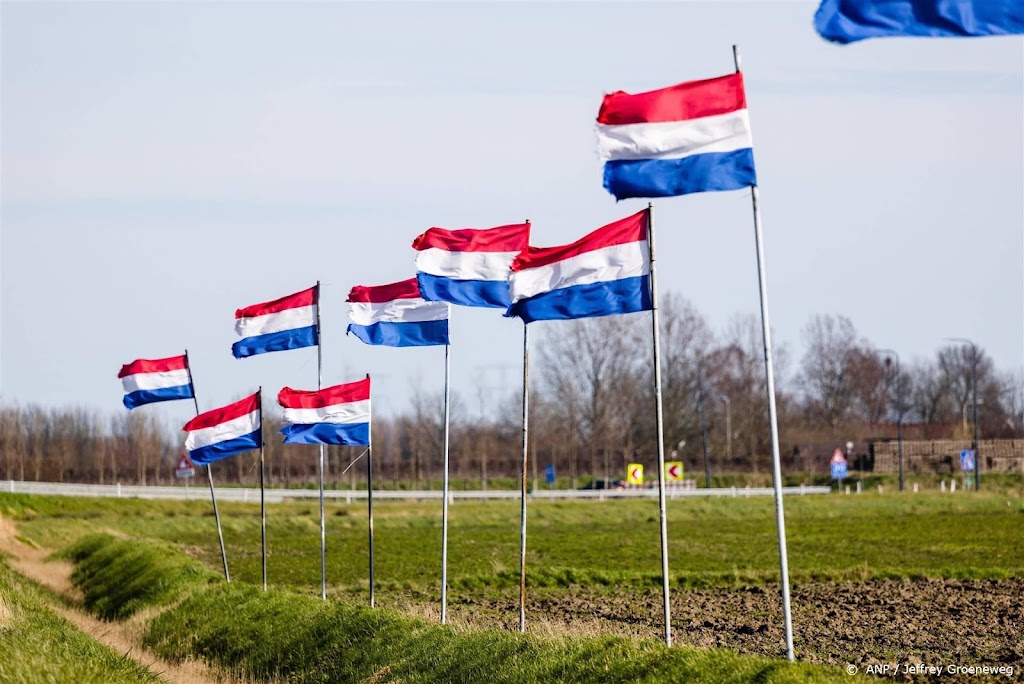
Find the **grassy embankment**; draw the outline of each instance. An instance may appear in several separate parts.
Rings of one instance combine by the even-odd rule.
[[[1024,501],[1018,496],[991,494],[873,494],[788,497],[786,503],[790,571],[795,582],[931,577],[995,579],[1024,576],[1021,526]],[[528,581],[532,587],[660,586],[658,516],[656,501],[619,501],[531,502],[528,517]],[[773,500],[767,497],[748,499],[690,499],[669,501],[670,556],[673,587],[729,586],[778,582]],[[15,516],[24,535],[49,548],[61,548],[94,531],[105,530],[169,542],[202,560],[215,573],[221,563],[209,501],[177,502],[30,497],[0,494],[0,510]],[[457,503],[450,508],[449,575],[453,602],[462,594],[511,593],[518,584],[518,502]],[[440,571],[440,503],[382,502],[375,506],[375,561],[380,603],[388,606],[390,599],[434,595]],[[268,507],[269,584],[314,593],[319,587],[319,522],[316,504],[302,502]],[[334,592],[365,599],[367,588],[367,525],[365,504],[327,503],[327,576]],[[257,504],[221,504],[231,577],[258,584],[260,576],[260,524]]]
[[[0,681],[9,684],[57,684],[68,682],[79,684],[129,684],[159,681],[151,672],[127,657],[118,656],[53,612],[48,606],[55,598],[14,572],[0,558]]]
[[[517,682],[829,682],[849,680],[840,670],[737,654],[722,650],[668,649],[658,642],[607,637],[550,639],[497,630],[458,631],[393,613],[331,602],[279,589],[265,593],[246,583],[223,584],[197,562],[156,541],[117,540],[106,534],[82,538],[67,554],[77,562],[76,579],[88,602],[105,615],[125,617],[145,607],[164,606],[180,597],[148,623],[144,643],[157,653],[174,660],[197,655],[226,669],[259,679],[286,679],[292,682]]]

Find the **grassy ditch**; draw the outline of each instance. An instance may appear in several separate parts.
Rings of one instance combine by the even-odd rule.
[[[0,559],[0,681],[9,684],[53,684],[63,682],[74,682],[78,684],[131,684],[160,681],[154,674],[129,658],[118,656],[49,609],[47,596],[35,585],[16,574]]]
[[[320,600],[281,589],[264,592],[249,584],[212,582],[209,574],[197,571],[193,561],[163,544],[121,540],[103,534],[83,541],[70,553],[79,565],[81,586],[89,604],[121,615],[144,605],[169,606],[146,624],[145,645],[167,659],[196,657],[257,679],[286,679],[291,682],[395,682],[412,683],[488,682],[825,682],[849,680],[841,671],[718,650],[666,648],[659,643],[609,637],[550,639],[498,630],[459,631],[385,611]],[[146,579],[165,587],[159,592],[148,591],[141,582],[121,582],[123,576]],[[97,566],[114,566],[110,572],[95,572]]]

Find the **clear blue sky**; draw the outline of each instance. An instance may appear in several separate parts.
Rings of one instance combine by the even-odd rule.
[[[411,239],[429,226],[482,227],[533,219],[535,245],[559,245],[645,206],[639,199],[617,205],[601,186],[593,123],[603,93],[619,89],[635,92],[732,71],[731,44],[742,47],[762,197],[771,313],[776,339],[798,360],[803,326],[813,313],[844,313],[873,343],[898,350],[904,362],[933,354],[947,336],[971,337],[1005,370],[1020,370],[1024,356],[1024,44],[1020,38],[875,40],[841,48],[822,41],[811,28],[815,2],[752,2],[604,4],[179,3],[2,3],[2,282],[0,395],[4,401],[79,404],[116,412],[122,395],[115,373],[127,360],[191,352],[201,407],[211,409],[256,388],[316,387],[314,349],[233,360],[233,310],[324,282],[324,377],[329,384],[374,374],[376,406],[388,412],[405,407],[411,384],[441,390],[443,350],[370,348],[345,335],[347,289],[412,276]],[[758,300],[749,192],[739,191],[657,201],[660,288],[685,294],[718,330],[736,313],[757,313]],[[459,308],[453,321],[453,391],[475,398],[475,384],[518,383],[522,326],[491,311]],[[188,417],[191,405],[181,402],[150,408],[171,422]]]

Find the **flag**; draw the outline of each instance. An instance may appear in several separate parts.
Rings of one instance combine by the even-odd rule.
[[[232,404],[200,414],[188,422],[182,429],[189,433],[184,444],[193,463],[203,465],[243,452],[260,447],[261,421],[261,412],[259,392]]]
[[[413,247],[416,251],[417,281],[423,298],[429,301],[442,301],[460,305],[507,309],[511,304],[508,282],[512,260],[528,246],[530,223],[523,223],[484,229],[447,230],[440,228],[431,228],[414,240]]]
[[[284,419],[288,424],[281,430],[286,444],[327,444],[365,446],[370,444],[370,378],[358,381],[334,386],[317,391],[303,391],[284,387],[278,395],[278,402],[284,409]]]
[[[122,402],[129,409],[151,403],[172,400],[194,398],[194,393],[186,355],[160,359],[138,359],[122,366],[117,377],[121,379],[125,395]]]
[[[869,38],[884,37],[970,37],[1024,33],[1024,3],[1019,0],[822,0],[814,18],[815,29],[825,40],[845,44]]]
[[[732,190],[756,184],[750,126],[742,75],[739,71],[726,76],[699,81],[693,81],[646,93],[630,94],[621,91],[605,95],[597,118],[598,154],[604,161],[604,187],[619,200],[634,197],[663,197],[709,191]]]
[[[296,349],[317,345],[319,338],[317,326],[317,311],[319,296],[318,286],[271,301],[235,310],[235,330],[242,339],[232,344],[232,352],[235,358],[243,358],[263,353]]]
[[[367,344],[399,347],[412,346],[449,345],[448,324],[449,304],[440,302],[428,302],[421,296],[416,277],[406,280],[381,286],[356,286],[351,289],[348,299],[350,306],[349,317],[353,321],[346,330]]]
[[[603,227],[568,245],[549,248],[530,247],[516,258],[512,265],[511,288],[512,305],[506,315],[520,317],[527,323],[537,320],[551,320],[585,318],[650,310],[652,306],[650,287],[650,258],[647,240],[648,210],[636,214]]]

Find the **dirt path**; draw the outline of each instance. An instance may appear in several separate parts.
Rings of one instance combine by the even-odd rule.
[[[168,662],[141,648],[141,624],[137,621],[105,622],[79,609],[72,608],[60,601],[50,601],[49,608],[85,633],[118,654],[125,654],[171,684],[225,684],[244,681],[218,675],[203,663],[195,661],[176,663]],[[46,560],[50,551],[36,548],[17,539],[15,527],[11,521],[0,516],[0,551],[10,554],[10,565],[18,573],[46,587],[75,604],[81,605],[81,594],[70,581],[72,565],[67,562]]]

